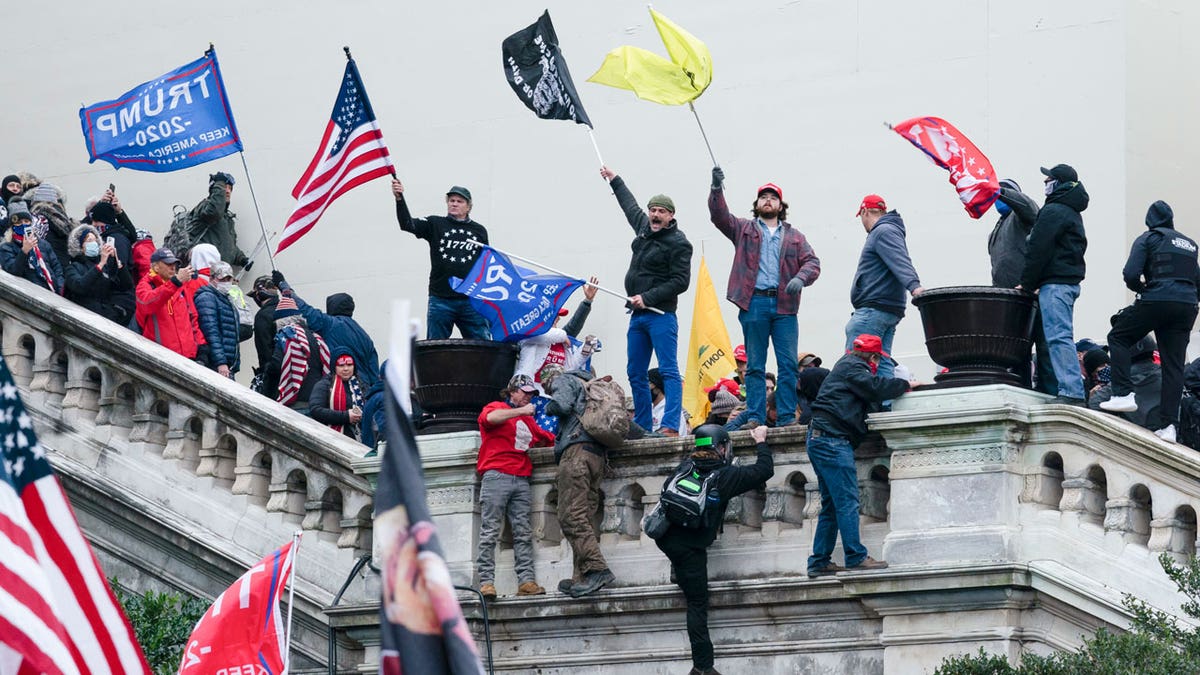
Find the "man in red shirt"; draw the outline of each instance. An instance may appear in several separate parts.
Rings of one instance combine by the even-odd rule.
[[[531,401],[538,390],[530,376],[518,374],[511,379],[500,400],[485,406],[478,418],[481,437],[481,445],[477,461],[477,473],[481,475],[480,498],[481,521],[476,566],[479,578],[481,594],[490,599],[497,597],[494,583],[496,546],[506,515],[512,529],[515,570],[519,580],[518,595],[542,595],[546,590],[535,581],[533,541],[531,518],[532,499],[530,482],[533,466],[528,453],[529,448],[552,445],[556,436],[540,428],[533,417],[535,409]]]

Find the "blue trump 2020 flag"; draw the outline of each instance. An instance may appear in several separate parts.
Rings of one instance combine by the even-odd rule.
[[[81,108],[79,113],[90,162],[100,159],[108,162],[118,169],[124,167],[142,171],[167,172],[198,165],[242,150],[243,146],[235,125],[220,73],[215,50],[209,49],[201,58],[136,87],[116,99]]]
[[[559,310],[575,290],[584,285],[584,280],[558,275],[537,274],[530,270],[516,267],[505,255],[485,245],[466,279],[450,278],[454,290],[467,296],[476,310],[490,321],[493,338],[498,341],[516,341],[544,333],[552,326]]]

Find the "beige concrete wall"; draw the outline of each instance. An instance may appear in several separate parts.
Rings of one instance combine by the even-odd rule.
[[[864,233],[852,215],[863,193],[878,192],[907,219],[911,254],[926,287],[988,282],[986,240],[996,217],[971,221],[942,173],[882,124],[918,115],[940,115],[955,124],[988,154],[999,171],[1039,195],[1038,165],[1072,162],[1094,198],[1085,218],[1092,241],[1076,333],[1102,338],[1110,315],[1124,300],[1118,270],[1148,199],[1144,184],[1168,184],[1182,202],[1195,140],[1168,152],[1197,102],[1186,86],[1195,49],[1185,42],[1184,2],[907,2],[664,2],[654,6],[707,42],[715,63],[714,84],[696,104],[727,176],[731,203],[748,208],[756,186],[770,180],[782,185],[795,223],[806,233],[823,262],[823,276],[803,299],[800,347],[834,357],[842,345],[850,283]],[[80,103],[103,100],[198,56],[215,41],[268,231],[279,230],[291,210],[290,189],[315,150],[343,67],[342,44],[352,47],[415,213],[438,213],[447,186],[465,184],[476,194],[475,218],[489,227],[495,245],[619,287],[628,261],[629,231],[598,171],[584,128],[537,119],[516,100],[500,73],[501,38],[535,20],[545,3],[519,2],[218,4],[206,7],[144,2],[88,3],[66,0],[54,30],[30,29],[7,51],[1,81],[10,101],[1,113],[3,169],[29,168],[69,190],[73,212],[111,180],[138,224],[163,235],[174,203],[191,205],[203,197],[207,173],[220,169],[244,175],[236,156],[173,174],[143,174],[87,164],[76,112]],[[706,219],[709,159],[689,111],[638,101],[632,94],[584,82],[609,49],[625,43],[662,51],[642,2],[582,3],[548,3],[606,161],[623,175],[640,200],[662,191],[675,197],[681,226],[706,257],[722,295],[733,252]],[[428,266],[427,246],[396,228],[388,186],[382,180],[342,197],[314,230],[277,261],[304,296],[319,302],[330,292],[355,294],[359,318],[381,342],[392,297],[410,297],[421,308]],[[605,339],[599,369],[623,372],[625,316],[617,302],[601,298],[587,329]],[[932,374],[915,311],[899,328],[895,353],[926,379]],[[245,247],[259,235],[248,191],[239,186],[233,198]],[[1126,95],[1166,84],[1182,109]],[[692,292],[681,300],[681,362],[685,357]],[[722,302],[734,343],[741,341],[734,307]],[[1165,154],[1180,155],[1170,163],[1149,161]]]

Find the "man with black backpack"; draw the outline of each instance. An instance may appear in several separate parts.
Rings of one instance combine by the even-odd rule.
[[[228,209],[234,184],[234,177],[227,173],[219,172],[210,176],[208,197],[191,210],[188,230],[192,238],[189,248],[201,243],[209,243],[217,248],[223,261],[228,262],[233,266],[248,269],[251,262],[243,251],[238,247],[235,220],[235,215]]]
[[[767,426],[758,426],[749,433],[756,444],[757,461],[751,466],[732,466],[733,450],[730,435],[718,424],[704,424],[694,430],[694,450],[664,483],[660,506],[665,512],[669,524],[666,532],[655,542],[671,562],[676,583],[683,592],[687,603],[686,620],[693,661],[692,675],[720,675],[714,668],[713,646],[708,631],[707,549],[715,540],[730,500],[762,484],[774,475],[774,465],[770,447],[766,444]]]

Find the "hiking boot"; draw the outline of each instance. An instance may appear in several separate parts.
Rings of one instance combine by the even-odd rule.
[[[1123,396],[1115,396],[1106,401],[1101,402],[1099,405],[1100,409],[1109,412],[1133,412],[1137,410],[1136,396],[1133,392]]]
[[[558,583],[557,588],[559,592],[565,594],[569,593],[569,589],[576,583],[577,583],[575,579],[571,578],[567,578],[562,580]]]
[[[519,584],[517,596],[545,595],[546,591],[544,587],[541,586],[534,581],[527,581]]]
[[[1173,443],[1177,443],[1177,434],[1175,424],[1171,424],[1154,432],[1156,436],[1165,441]]]
[[[578,598],[598,591],[606,585],[614,581],[615,577],[609,569],[599,570],[585,573],[581,581],[571,586],[566,592],[573,598]]]
[[[889,564],[885,561],[878,561],[867,555],[859,564],[845,568],[845,571],[861,571],[886,569]]]
[[[497,598],[497,593],[494,584],[489,582],[481,584],[479,591],[484,598],[488,600],[493,600]]]
[[[714,668],[703,669],[703,670],[694,667],[690,670],[688,675],[722,675]]]
[[[661,427],[658,433],[664,437],[677,437],[680,435],[677,430],[665,427]]]
[[[762,426],[762,423],[755,419],[750,419],[746,423],[739,427],[739,430],[751,430],[758,427],[758,426]]]
[[[808,570],[807,575],[810,578],[815,578],[835,575],[836,573],[846,571],[846,568],[830,562],[823,567],[810,569]]]

